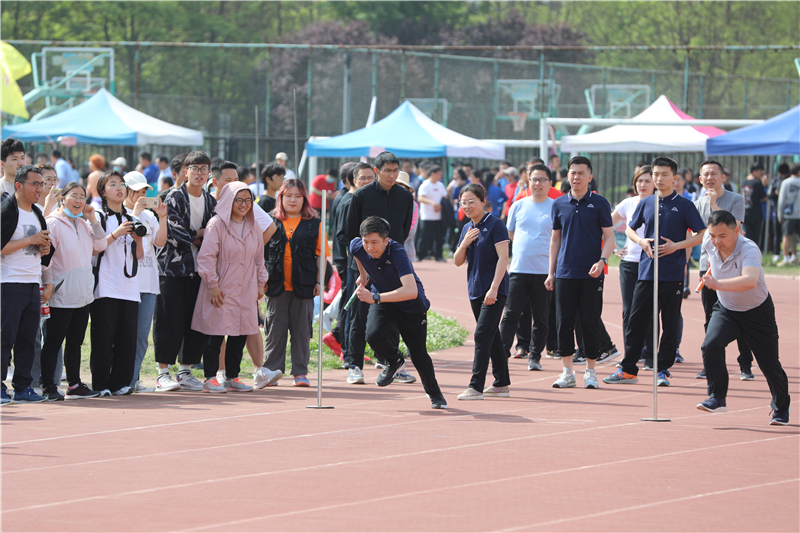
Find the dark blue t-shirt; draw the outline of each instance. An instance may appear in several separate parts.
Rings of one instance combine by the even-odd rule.
[[[495,273],[497,263],[499,258],[495,246],[500,243],[509,241],[508,232],[503,222],[492,214],[486,214],[476,227],[471,220],[462,228],[459,239],[459,247],[468,231],[475,227],[481,230],[477,238],[468,246],[466,254],[469,298],[472,300],[482,298],[490,289]],[[498,293],[508,297],[509,275],[506,271],[498,289]]]
[[[594,192],[589,191],[578,201],[569,193],[556,199],[552,206],[551,215],[553,230],[561,230],[561,242],[555,275],[556,278],[576,279],[590,279],[589,271],[601,258],[603,235],[603,228],[613,227],[610,204],[605,198]],[[598,279],[604,278],[602,271]]]
[[[500,215],[503,211],[503,205],[508,200],[505,193],[502,188],[490,183],[487,193],[486,200],[492,204],[492,214],[496,216]]]
[[[357,237],[352,240],[350,246],[350,252],[361,264],[369,276],[372,286],[372,293],[377,294],[384,293],[398,289],[402,287],[401,277],[409,274],[413,275],[417,286],[417,297],[413,300],[409,300],[398,302],[382,302],[382,305],[391,305],[402,311],[409,313],[425,313],[431,305],[425,295],[423,285],[415,273],[411,263],[402,245],[393,240],[389,239],[387,247],[380,259],[373,259],[363,248],[362,239]]]
[[[701,216],[692,201],[674,192],[659,201],[659,233],[661,237],[665,237],[674,242],[679,242],[686,239],[687,230],[691,230],[696,233],[706,228]],[[684,281],[684,269],[686,262],[686,249],[680,249],[668,255],[659,257],[659,281]],[[629,224],[634,231],[644,224],[645,230],[644,238],[653,238],[655,220],[654,215],[655,199],[658,195],[657,191],[653,196],[642,199],[638,204]],[[638,279],[653,281],[654,277],[653,260],[642,250],[640,258]],[[661,244],[666,243],[662,239]]]

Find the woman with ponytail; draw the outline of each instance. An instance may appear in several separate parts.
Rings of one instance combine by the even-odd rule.
[[[49,300],[50,313],[41,354],[42,382],[43,394],[50,402],[65,399],[58,392],[54,379],[59,349],[66,339],[64,361],[69,385],[66,394],[66,399],[92,398],[100,394],[82,383],[80,377],[81,350],[89,317],[90,305],[94,299],[93,290],[92,255],[105,251],[107,244],[106,237],[93,207],[87,204],[87,193],[83,186],[71,181],[61,191],[57,208],[46,219],[50,231],[51,247],[54,253],[50,265],[43,270],[43,301]]]
[[[120,171],[109,171],[98,180],[97,188],[102,204],[101,223],[105,229],[107,249],[95,257],[95,278],[94,301],[91,308],[91,357],[92,387],[104,396],[130,394],[132,390],[130,385],[134,372],[140,290],[137,277],[138,263],[144,256],[145,243],[142,237],[136,233],[134,222],[141,226],[141,222],[127,214],[123,203],[127,194],[126,184]]]

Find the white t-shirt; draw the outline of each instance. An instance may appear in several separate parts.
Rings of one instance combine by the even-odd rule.
[[[626,221],[626,227],[628,227],[638,204],[640,199],[637,195],[624,200],[617,205],[616,210]],[[630,238],[626,238],[626,243],[627,253],[621,259],[625,261],[638,263],[640,261],[642,249],[639,245],[633,242]],[[645,232],[645,226],[643,225],[636,230],[637,235],[644,238]]]
[[[268,229],[273,222],[272,217],[261,208],[258,204],[254,203],[253,206],[253,211],[256,222],[260,229],[260,233],[262,233]]]
[[[204,196],[202,194],[197,197],[189,194],[190,212],[190,229],[196,232],[201,229],[204,216],[205,206]],[[191,247],[194,258],[196,264],[197,257],[199,252],[199,246],[192,245]]]
[[[286,168],[285,179],[287,180],[292,179],[296,179],[296,175],[294,171],[290,169]]]
[[[265,188],[263,183],[258,181],[256,181],[248,186],[255,196],[257,198],[259,198],[263,193]]]
[[[37,245],[29,245],[8,255],[4,255],[0,261],[0,278],[3,283],[39,283],[41,274],[41,255]],[[33,212],[19,209],[19,219],[11,240],[19,240],[35,234],[42,230],[39,220]]]
[[[94,292],[95,299],[105,297],[131,301],[140,302],[140,289],[138,275],[131,278],[126,277],[123,271],[127,252],[127,272],[132,274],[132,254],[131,245],[134,239],[128,235],[118,238],[108,245],[101,260],[97,286]],[[106,218],[106,236],[110,234],[119,227],[117,217],[113,215]],[[92,264],[96,264],[96,255]]]
[[[136,277],[139,281],[139,293],[160,294],[159,276],[154,243],[155,236],[158,230],[159,224],[154,215],[147,210],[143,210],[137,217],[147,226],[148,230],[146,235],[142,240],[145,251],[144,257],[138,262],[138,273]],[[133,217],[133,211],[129,209],[126,211]]]
[[[13,195],[15,194],[15,185],[12,183],[10,183],[0,176],[0,193],[3,197]]]
[[[447,196],[446,187],[438,180],[435,184],[429,180],[425,180],[421,185],[418,192],[418,196],[424,196],[440,205],[441,199]],[[434,206],[426,203],[420,202],[419,204],[420,208],[419,213],[421,220],[442,220],[441,210],[437,212],[434,210]]]

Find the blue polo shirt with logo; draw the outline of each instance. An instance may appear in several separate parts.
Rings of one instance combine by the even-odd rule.
[[[459,241],[459,246],[470,229],[477,227],[480,231],[478,237],[468,246],[466,255],[468,282],[468,292],[470,300],[481,298],[488,292],[493,281],[497,263],[499,259],[495,246],[500,243],[510,241],[508,232],[502,221],[495,216],[487,213],[476,226],[471,220],[461,230]],[[498,293],[508,297],[509,275],[506,271],[498,289]]]
[[[417,286],[417,295],[416,299],[397,302],[382,302],[381,305],[390,305],[404,312],[411,313],[425,313],[431,305],[425,295],[423,285],[415,273],[402,244],[390,239],[382,256],[378,259],[373,259],[363,248],[362,239],[357,237],[351,241],[350,248],[351,255],[357,258],[369,276],[372,287],[372,294],[378,294],[392,291],[402,287],[401,277],[409,274],[413,275]]]
[[[705,229],[706,227],[697,209],[692,201],[680,195],[675,190],[668,196],[659,200],[659,235],[675,242],[686,240],[687,229],[695,233]],[[659,281],[683,281],[686,261],[686,249],[680,249],[668,255],[659,257]],[[645,230],[644,238],[654,238],[655,220],[654,216],[656,193],[652,196],[642,199],[637,206],[629,225],[635,231],[644,224]],[[652,281],[654,277],[654,261],[642,250],[640,259],[638,279]],[[661,239],[661,245],[666,242]]]
[[[603,228],[613,227],[610,204],[605,198],[589,190],[580,200],[575,199],[570,192],[554,201],[551,212],[552,226],[553,230],[561,230],[561,243],[558,256],[555,277],[564,279],[590,279],[589,271],[601,258],[603,235]],[[598,279],[604,278],[602,271]]]

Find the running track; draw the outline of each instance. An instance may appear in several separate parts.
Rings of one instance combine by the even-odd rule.
[[[525,361],[511,360],[512,398],[459,403],[455,397],[468,385],[473,344],[433,354],[437,376],[451,408],[447,411],[431,411],[420,385],[356,386],[344,384],[345,370],[325,372],[323,403],[336,409],[321,411],[304,408],[316,402],[316,389],[293,389],[285,379],[279,387],[238,396],[181,392],[37,405],[14,405],[2,408],[2,531],[702,531],[798,531],[800,491],[800,412],[793,413],[790,427],[769,426],[769,389],[757,368],[755,382],[740,382],[734,352],[729,348],[730,389],[727,414],[709,414],[694,409],[705,396],[705,382],[693,377],[701,369],[702,311],[697,294],[684,301],[685,332],[681,351],[688,362],[673,369],[673,387],[659,390],[659,416],[672,418],[670,423],[640,422],[652,413],[652,373],[643,371],[640,385],[561,390],[550,388],[561,367],[556,360],[543,359],[544,372],[527,372]],[[781,359],[789,377],[793,401],[798,402],[800,361],[799,280],[770,276],[768,283],[777,307],[781,344]],[[465,270],[428,261],[415,265],[435,309],[474,328],[466,296]],[[621,306],[615,269],[611,269],[605,294],[604,320],[613,339],[621,347]],[[378,371],[369,368],[364,374],[373,383]],[[597,372],[602,378],[613,370],[613,363]]]

